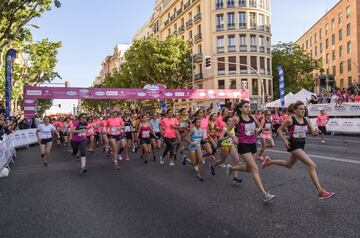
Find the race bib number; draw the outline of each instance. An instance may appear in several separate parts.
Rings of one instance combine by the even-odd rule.
[[[93,133],[94,131],[94,129],[89,129],[88,131],[89,133]]]
[[[201,139],[194,139],[194,143],[198,145],[200,145]]]
[[[131,126],[125,126],[125,132],[131,132]]]
[[[326,124],[327,120],[321,120],[322,125],[323,124]]]
[[[303,126],[295,125],[295,127],[293,137],[296,138],[304,138],[306,137],[307,127],[308,126]]]
[[[187,127],[187,122],[180,122],[180,127],[185,128],[183,127]]]
[[[150,131],[142,131],[142,137],[145,138],[149,138],[150,136]]]
[[[158,133],[159,131],[160,133],[160,129],[158,128],[154,128],[154,132]]]
[[[227,144],[232,145],[234,142],[232,138],[231,137],[227,139]]]
[[[266,123],[265,126],[266,129],[270,129],[271,127],[271,123]]]
[[[114,135],[118,134],[119,130],[118,128],[112,128],[111,131],[113,135]]]
[[[251,136],[255,134],[256,130],[256,128],[255,123],[248,123],[250,124],[245,124],[245,135],[247,136]]]
[[[78,134],[79,137],[84,137],[85,135],[85,133],[81,132],[79,133]]]

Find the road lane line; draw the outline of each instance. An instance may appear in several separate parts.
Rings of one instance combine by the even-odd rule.
[[[329,139],[325,138],[325,141],[341,142],[349,142],[356,143],[360,143],[360,139],[359,141],[353,140],[349,140],[345,139],[341,140],[333,139]],[[322,141],[318,139],[320,138],[315,138],[307,137],[307,139],[314,140],[319,140],[319,142]]]
[[[326,160],[341,162],[347,163],[356,164],[360,165],[360,161],[354,160],[344,159],[332,157],[323,156],[319,155],[308,154],[308,156],[312,158],[316,158]],[[276,153],[285,154],[289,154],[288,152],[284,151],[271,149],[267,149],[266,151]]]
[[[310,143],[306,144],[306,146],[310,146],[321,147],[330,148],[343,149],[344,147],[330,146],[323,145],[321,144],[308,144]]]

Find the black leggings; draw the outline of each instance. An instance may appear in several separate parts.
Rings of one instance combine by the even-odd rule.
[[[164,137],[164,141],[166,145],[166,148],[163,154],[163,159],[166,156],[169,151],[170,151],[170,159],[174,157],[175,146],[176,138],[168,138]]]
[[[80,157],[85,157],[86,155],[86,142],[87,144],[86,140],[78,141],[73,141],[72,139],[71,144],[71,146],[73,151],[73,155],[77,155],[78,151],[80,151]]]

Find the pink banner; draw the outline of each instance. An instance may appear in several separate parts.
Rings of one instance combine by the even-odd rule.
[[[137,100],[142,99],[146,100],[157,99],[198,99],[202,100],[223,99],[249,99],[249,91],[245,89],[235,90],[222,90],[200,89],[193,90],[189,89],[167,89],[156,86],[142,89],[132,89],[110,88],[74,88],[52,87],[27,87],[25,90],[25,99],[111,99],[125,99],[123,100],[132,99]]]

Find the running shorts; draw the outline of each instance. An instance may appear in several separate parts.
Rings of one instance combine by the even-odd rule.
[[[289,139],[290,145],[290,149],[287,149],[288,152],[290,152],[294,151],[298,149],[300,149],[304,150],[305,146],[305,140],[299,140]]]
[[[323,133],[325,135],[327,131],[326,130],[326,126],[318,126],[318,128],[322,135]]]
[[[252,154],[256,154],[257,150],[257,148],[256,143],[252,144],[247,144],[239,143],[238,146],[238,153],[242,155],[243,154],[251,153]]]
[[[48,143],[53,142],[53,138],[48,138],[46,139],[41,139],[41,145],[46,145]]]

